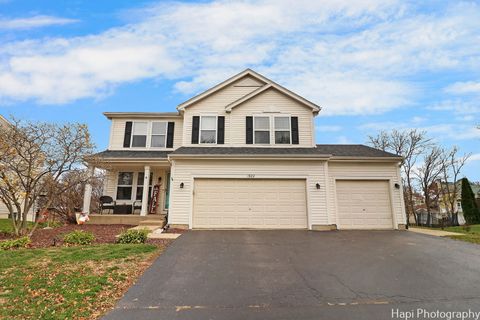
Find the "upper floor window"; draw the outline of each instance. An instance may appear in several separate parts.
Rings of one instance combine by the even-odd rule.
[[[167,130],[167,122],[152,122],[151,141],[150,145],[152,146],[150,147],[163,148],[166,146]]]
[[[255,116],[254,119],[254,143],[257,144],[270,144],[270,117],[266,116]]]
[[[148,123],[146,122],[134,122],[133,125],[131,146],[134,147],[146,147],[147,139]]]
[[[283,117],[285,116],[280,117],[276,116],[278,117],[274,117],[275,142],[275,144],[290,144],[291,142],[291,125],[290,117]]]
[[[217,131],[217,117],[215,116],[201,116],[200,119],[200,143],[210,144],[214,144],[216,143]]]

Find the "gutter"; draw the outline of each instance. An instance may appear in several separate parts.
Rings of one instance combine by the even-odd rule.
[[[281,154],[169,154],[167,159],[232,159],[261,159],[284,160],[317,160],[322,159],[326,160],[330,159],[332,155],[327,154],[309,155],[302,154],[304,155],[287,154],[289,155]]]

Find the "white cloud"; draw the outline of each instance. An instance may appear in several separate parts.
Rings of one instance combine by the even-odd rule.
[[[342,130],[343,128],[342,126],[334,125],[320,125],[316,127],[316,130],[322,132],[337,132]]]
[[[412,4],[394,0],[386,1],[371,0],[354,2],[345,0],[307,1],[219,1],[196,3],[163,3],[131,12],[129,24],[94,35],[80,37],[30,40],[7,43],[0,48],[0,100],[34,100],[40,103],[64,103],[83,98],[97,98],[109,93],[121,84],[151,78],[166,78],[175,82],[175,89],[190,96],[246,68],[251,67],[324,107],[322,114],[363,114],[380,113],[411,104],[422,90],[405,80],[410,76],[435,70],[469,70],[480,66],[480,52],[478,43],[470,40],[478,37],[480,28],[480,7],[475,4],[460,4],[448,7],[440,14],[417,14]]]
[[[44,15],[38,15],[26,18],[22,18],[8,19],[0,18],[0,30],[15,30],[30,29],[50,26],[55,25],[63,25],[78,22],[78,20]]]
[[[467,82],[457,82],[445,88],[446,93],[459,94],[480,94],[480,82],[469,81]]]
[[[427,107],[427,109],[437,111],[450,111],[456,114],[462,115],[466,115],[480,113],[480,103],[474,99],[470,100],[460,99],[449,99],[442,101]]]
[[[469,157],[468,161],[480,161],[480,153],[475,153],[477,154],[473,154]]]

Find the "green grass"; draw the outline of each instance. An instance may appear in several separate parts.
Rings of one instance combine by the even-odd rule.
[[[100,317],[102,313],[111,308],[131,282],[156,254],[161,251],[158,247],[145,244],[133,245],[106,244],[101,245],[78,247],[69,247],[42,249],[24,249],[0,252],[0,318],[9,319],[94,319]]]
[[[454,232],[469,234],[480,234],[480,224],[476,224],[478,225],[471,225],[469,231],[466,231],[465,226],[460,226],[448,227],[444,228],[445,231],[449,231]]]
[[[480,224],[476,224],[478,225],[471,225],[469,231],[466,230],[465,226],[460,226],[446,227],[442,229],[438,228],[435,228],[421,227],[427,229],[443,230],[445,231],[461,233],[461,235],[447,236],[449,238],[473,243],[480,244]]]
[[[473,243],[480,244],[480,224],[476,224],[478,225],[471,225],[469,230],[467,231],[465,227],[465,226],[447,227],[443,230],[453,232],[462,233],[462,235],[448,236],[449,238]]]
[[[12,234],[14,230],[13,228],[12,221],[9,219],[0,219],[0,233],[3,233]],[[54,228],[59,226],[63,224],[57,222],[53,222],[55,223],[50,223],[50,227]],[[42,228],[47,226],[49,224],[45,223],[39,223],[39,224],[38,228]],[[29,228],[30,228],[35,224],[32,222],[27,222],[28,229]]]

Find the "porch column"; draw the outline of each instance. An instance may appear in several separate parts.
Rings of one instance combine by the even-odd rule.
[[[148,194],[149,190],[150,170],[150,166],[145,166],[144,169],[144,173],[143,190],[142,199],[141,216],[146,216],[148,213]]]
[[[83,206],[83,208],[82,212],[85,213],[89,214],[90,212],[91,197],[92,193],[92,187],[91,185],[88,181],[85,186],[84,193]],[[95,168],[94,166],[89,166],[87,170],[88,170],[88,177],[89,179],[93,177]]]

